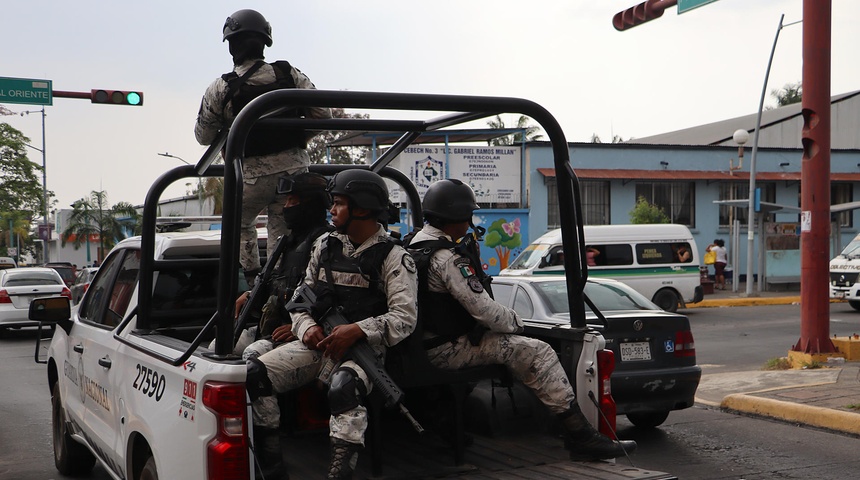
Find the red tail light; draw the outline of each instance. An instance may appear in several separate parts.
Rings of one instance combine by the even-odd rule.
[[[70,300],[72,299],[72,295],[69,288],[65,287],[64,287],[60,295],[69,299]]]
[[[210,441],[207,446],[207,452],[208,480],[249,480],[250,469],[249,448],[247,441],[248,433],[248,420],[246,414],[246,393],[244,384],[214,382],[205,382],[203,389],[202,401],[204,405],[216,415],[217,431],[215,438]]]
[[[611,394],[611,384],[610,379],[615,367],[614,353],[611,350],[605,349],[597,352],[598,370],[598,376],[599,380],[598,384],[599,394],[598,402],[601,413],[599,420],[599,431],[610,438],[615,439],[616,422],[617,410],[615,401]]]
[[[0,289],[0,304],[8,303],[12,303],[11,299],[8,293],[5,289]]]
[[[695,356],[695,345],[692,333],[691,331],[677,331],[675,338],[675,344],[674,357],[684,357]]]

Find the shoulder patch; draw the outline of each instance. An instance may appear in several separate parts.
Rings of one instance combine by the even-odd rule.
[[[408,253],[404,253],[401,259],[401,263],[405,269],[409,272],[413,274],[417,272],[417,268],[413,257]]]
[[[483,286],[480,281],[476,276],[472,275],[467,278],[467,282],[471,290],[476,293],[482,293],[484,290]]]
[[[453,261],[454,265],[458,268],[465,267],[470,265],[470,261],[466,258],[461,256],[456,256]]]

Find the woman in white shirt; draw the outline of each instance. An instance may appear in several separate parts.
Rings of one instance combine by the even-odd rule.
[[[724,270],[727,264],[727,251],[724,245],[724,241],[721,239],[715,239],[714,242],[707,247],[706,251],[714,251],[716,254],[716,260],[714,264],[715,272],[715,288],[723,290],[725,289],[725,281]]]

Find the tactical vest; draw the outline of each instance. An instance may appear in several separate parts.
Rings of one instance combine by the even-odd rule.
[[[221,78],[228,84],[228,90],[221,108],[231,103],[234,116],[238,115],[241,110],[253,99],[265,93],[279,89],[292,88],[298,88],[292,75],[292,68],[288,61],[278,61],[270,64],[274,71],[276,78],[274,83],[263,85],[250,85],[246,82],[266,62],[258,61],[244,74],[240,77],[235,71],[223,74]],[[292,148],[307,148],[307,136],[305,130],[254,126],[251,130],[247,139],[244,153],[244,157],[258,156],[280,152]],[[300,118],[304,112],[299,109],[291,109],[274,117],[277,118]]]
[[[436,239],[417,242],[409,245],[408,250],[415,260],[418,277],[418,320],[424,330],[448,339],[453,340],[472,331],[478,323],[461,304],[449,292],[432,292],[429,288],[429,270],[431,258],[440,249],[454,249],[458,245],[446,239]],[[473,265],[470,259],[470,264],[476,272],[482,271],[480,265]]]
[[[329,236],[325,242],[320,257],[325,280],[318,279],[314,290],[322,305],[316,305],[312,313],[316,321],[330,307],[338,307],[345,318],[352,323],[371,317],[381,315],[388,312],[387,296],[382,287],[382,265],[395,244],[391,240],[374,245],[355,258],[343,256],[343,243],[337,237]]]

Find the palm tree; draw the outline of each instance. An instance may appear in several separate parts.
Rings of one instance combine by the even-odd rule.
[[[522,114],[517,120],[516,129],[521,130],[511,135],[507,135],[488,140],[488,145],[493,146],[500,146],[520,144],[526,141],[536,141],[542,139],[543,135],[539,133],[541,130],[539,126],[530,123],[532,119]],[[496,115],[495,118],[487,121],[487,125],[492,129],[505,129],[506,127],[500,115]]]
[[[213,202],[213,210],[212,215],[221,215],[223,212],[223,193],[224,187],[223,182],[223,178],[217,177],[207,177],[203,183],[202,192],[197,192],[201,202],[208,198],[212,198]]]
[[[60,236],[64,247],[69,240],[77,250],[92,236],[97,236],[99,241],[98,262],[102,262],[107,251],[111,249],[117,241],[126,237],[125,229],[134,229],[138,221],[139,215],[131,204],[127,202],[121,202],[109,207],[106,191],[92,191],[89,198],[83,198],[76,201],[72,204],[73,210],[69,218],[68,225]]]

